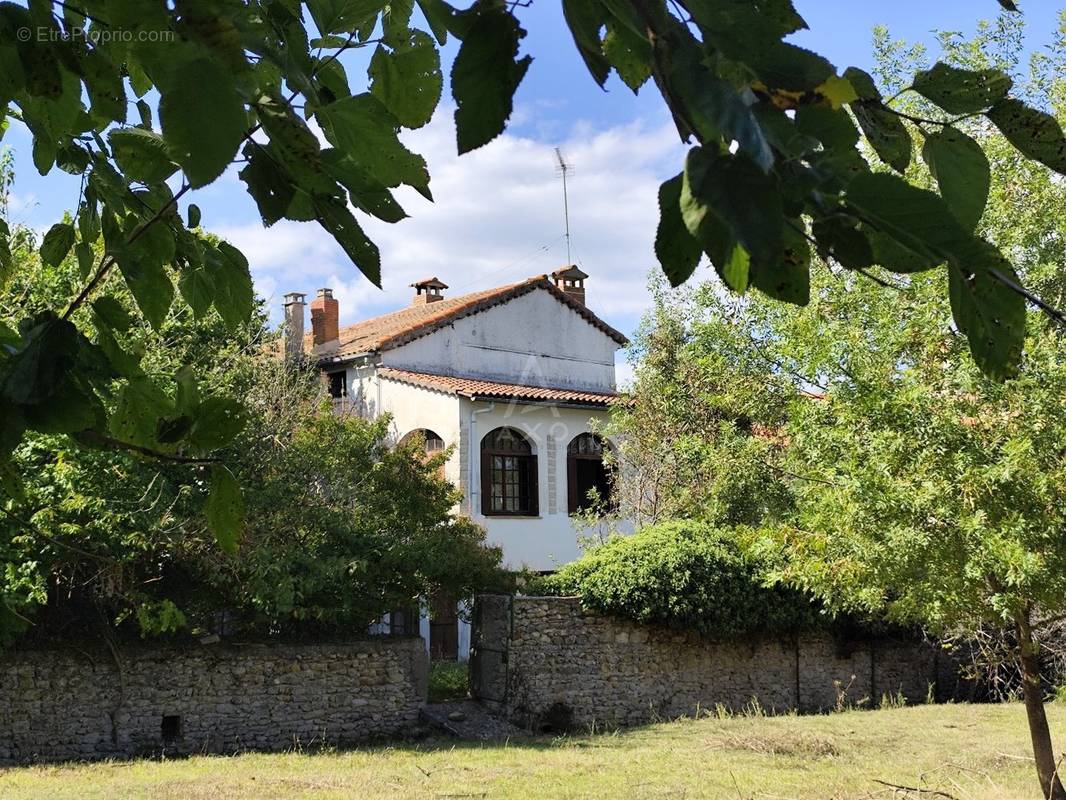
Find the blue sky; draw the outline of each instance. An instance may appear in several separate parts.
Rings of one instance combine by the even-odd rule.
[[[395,226],[371,221],[365,227],[383,251],[384,292],[370,285],[314,223],[280,223],[265,231],[234,169],[190,198],[201,207],[205,226],[229,238],[249,256],[258,291],[270,301],[276,320],[282,293],[331,286],[339,297],[343,323],[406,305],[411,281],[434,273],[450,286],[450,294],[490,287],[554,269],[565,262],[561,189],[553,164],[553,148],[560,145],[575,168],[571,183],[571,221],[576,259],[589,274],[588,304],[622,332],[631,333],[647,303],[646,276],[654,264],[652,245],[657,214],[655,194],[659,183],[679,171],[684,152],[657,93],[649,83],[636,97],[614,77],[603,92],[586,72],[564,25],[558,0],[535,0],[518,14],[529,33],[522,46],[535,60],[518,92],[512,123],[504,137],[473,153],[457,159],[447,90],[440,111],[427,127],[404,135],[408,145],[428,159],[436,202],[431,205],[411,192],[398,195],[411,217]],[[824,54],[838,66],[871,67],[871,29],[878,24],[888,25],[894,37],[934,44],[932,30],[973,31],[979,18],[994,17],[1000,6],[993,0],[794,0],[811,29],[796,35],[795,42]],[[15,124],[3,142],[15,150],[16,176],[10,213],[15,220],[44,230],[74,203],[78,181],[56,170],[42,179],[32,166],[28,135]],[[1051,40],[1060,4],[1051,0],[1022,2],[1028,26],[1027,47],[1035,50]],[[369,51],[345,59],[353,88],[358,88]],[[446,76],[455,50],[450,43],[444,54]]]

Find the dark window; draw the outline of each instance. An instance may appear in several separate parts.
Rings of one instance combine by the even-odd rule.
[[[390,613],[390,633],[394,635],[403,636],[414,636],[418,635],[420,626],[419,611],[417,606],[399,609],[395,610]]]
[[[340,371],[327,374],[329,392],[332,398],[342,398],[347,396],[347,389],[346,372]]]
[[[481,452],[482,513],[486,515],[526,515],[535,516],[538,512],[537,483],[537,460],[528,441],[522,434],[511,428],[497,428],[482,439]]]
[[[568,493],[568,511],[572,514],[586,510],[593,505],[590,494],[594,490],[595,496],[605,503],[610,503],[611,487],[611,478],[610,471],[604,462],[603,457],[606,445],[600,437],[590,433],[585,433],[576,437],[570,442],[567,453]]]
[[[181,738],[182,719],[180,715],[163,715],[161,722],[161,737],[163,742],[171,742]]]

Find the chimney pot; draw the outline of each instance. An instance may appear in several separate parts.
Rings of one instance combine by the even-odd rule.
[[[570,265],[552,272],[551,278],[555,286],[566,295],[585,306],[585,293],[584,282],[589,276],[575,265]]]
[[[313,332],[313,343],[316,349],[335,342],[339,339],[339,303],[333,296],[332,289],[323,288],[318,290],[318,294],[311,304],[311,320]]]
[[[409,285],[417,290],[416,291],[412,301],[412,305],[423,305],[439,301],[444,299],[443,295],[441,290],[450,288],[434,276],[434,277],[423,279]]]
[[[303,359],[305,294],[296,292],[284,294],[284,323],[283,336],[285,359],[291,362],[297,362]]]

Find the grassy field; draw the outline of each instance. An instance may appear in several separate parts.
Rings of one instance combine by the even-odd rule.
[[[425,744],[312,754],[296,753],[39,767],[0,771],[0,797],[5,800],[154,798],[452,798],[732,798],[901,798],[983,800],[1038,797],[1022,706],[951,705],[848,712],[822,716],[743,717],[678,721],[620,733],[538,740],[519,744]],[[1061,750],[1066,743],[1066,702],[1049,706],[1052,731]],[[924,789],[922,793],[900,791],[877,781]]]

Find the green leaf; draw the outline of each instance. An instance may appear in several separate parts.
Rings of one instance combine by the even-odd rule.
[[[318,31],[322,34],[348,33],[360,28],[379,14],[386,5],[385,0],[308,0],[307,5]]]
[[[170,159],[166,143],[161,136],[151,131],[140,128],[113,129],[107,137],[116,162],[128,179],[148,184],[160,183],[170,177],[179,168]]]
[[[183,365],[175,375],[175,409],[178,414],[185,415],[191,415],[195,414],[201,403],[199,390],[194,369],[189,365]]]
[[[348,190],[352,204],[361,210],[387,222],[394,223],[408,217],[388,189],[369,175],[365,170],[350,160],[342,156],[340,152],[331,148],[323,151],[322,157],[328,171],[335,178]]]
[[[994,275],[1019,285],[1018,278],[1010,264],[993,245],[975,238],[969,248],[960,249],[949,265],[949,294],[954,318],[959,330],[966,335],[975,361],[984,373],[997,380],[1003,380],[1015,374],[1020,361],[1025,337],[1026,321],[1025,299]]]
[[[208,248],[205,253],[207,263],[211,270],[211,280],[215,291],[213,301],[216,308],[227,327],[232,331],[249,322],[254,304],[254,291],[247,260],[241,252],[228,243],[223,241],[214,248]]]
[[[455,113],[458,151],[460,155],[483,146],[502,133],[512,110],[513,96],[533,59],[528,55],[518,60],[519,41],[526,35],[515,16],[507,11],[505,6],[488,0],[480,0],[476,6],[477,16],[454,61],[451,73],[452,92],[457,105]]]
[[[438,43],[443,46],[446,42],[448,33],[452,24],[452,19],[456,13],[454,8],[442,0],[416,0]]]
[[[712,249],[721,243],[705,241],[702,219],[704,213],[712,214],[724,223],[734,240],[743,246],[756,262],[773,263],[778,262],[782,254],[784,221],[781,196],[776,180],[762,171],[754,162],[744,156],[710,152],[705,148],[692,148],[686,160],[682,198],[692,198],[682,207],[686,223],[691,233],[699,239],[704,249],[717,265]]]
[[[443,79],[440,67],[440,56],[431,38],[423,31],[412,30],[408,40],[390,52],[382,46],[378,47],[371,60],[368,73],[372,81],[370,90],[405,128],[419,128],[429,122],[440,99]]]
[[[221,174],[233,159],[246,130],[247,118],[243,104],[237,91],[234,75],[214,60],[200,58],[179,66],[172,75],[167,88],[162,94],[159,108],[161,127],[172,157],[180,164],[191,185],[196,188],[209,184]]]
[[[4,368],[0,385],[0,398],[19,405],[32,405],[48,401],[66,379],[74,364],[79,348],[79,336],[76,328],[71,322],[59,318],[50,312],[30,321],[25,321],[20,325],[22,336],[22,347],[4,361]]]
[[[114,297],[106,295],[93,301],[92,306],[97,322],[104,325],[110,330],[124,333],[129,330],[132,323],[131,317],[124,307]]]
[[[620,24],[613,18],[607,22],[607,31],[603,41],[603,52],[616,70],[621,80],[635,93],[651,77],[653,60],[651,44],[646,37],[636,35],[626,26]]]
[[[859,140],[859,133],[847,112],[842,109],[807,105],[797,109],[795,117],[795,127],[801,133],[812,137],[820,141],[826,150],[853,151]]]
[[[153,126],[153,118],[150,106],[143,100],[138,100],[136,105],[142,126],[147,130],[151,130]]]
[[[984,110],[1004,99],[1013,84],[1012,79],[999,69],[967,70],[939,62],[930,69],[917,73],[912,85],[916,91],[951,114],[967,114]]]
[[[940,131],[927,136],[922,150],[923,157],[938,185],[941,195],[955,216],[967,231],[975,230],[983,214],[990,188],[990,168],[988,160],[981,146],[971,138],[955,128],[945,127]]]
[[[195,204],[189,204],[187,211],[188,228],[193,229],[199,227],[201,222],[201,209]]]
[[[317,116],[329,141],[348,157],[386,187],[394,187],[403,183],[417,188],[428,186],[429,176],[424,159],[408,150],[398,139],[396,121],[378,99],[368,92],[340,100],[318,110]]]
[[[73,247],[75,239],[75,231],[73,225],[66,223],[58,223],[53,225],[45,235],[40,248],[40,256],[43,263],[48,266],[57,267],[64,259]]]
[[[752,110],[732,86],[709,70],[703,62],[702,50],[690,41],[672,54],[669,78],[670,85],[689,109],[699,135],[703,141],[710,142],[723,138],[737,141],[741,150],[767,171],[774,165],[774,155]]]
[[[100,48],[94,47],[82,56],[80,63],[91,105],[91,113],[98,125],[98,131],[111,122],[125,123],[127,115],[127,107],[125,90],[120,69],[104,53]]]
[[[859,96],[859,100],[851,104],[851,108],[865,136],[881,160],[900,173],[905,172],[911,161],[912,145],[910,134],[900,118],[885,108],[882,98],[871,77],[863,71],[852,67],[845,71],[844,76],[854,87]]]
[[[195,317],[199,319],[206,313],[214,299],[214,285],[211,274],[206,266],[202,264],[193,265],[189,264],[183,269],[179,282],[179,289],[183,298],[192,310]]]
[[[811,258],[809,242],[801,231],[796,229],[803,225],[801,220],[795,220],[784,226],[783,249],[781,255],[774,259],[767,261],[752,258],[748,267],[748,275],[751,285],[772,298],[802,306],[808,304],[810,297],[810,284],[809,271]]]
[[[872,173],[856,177],[848,187],[846,201],[858,217],[911,251],[926,259],[933,259],[935,263],[943,262],[959,248],[968,245],[972,237],[958,222],[943,199],[934,193],[911,185],[899,177],[885,173]]]
[[[26,498],[23,479],[15,466],[6,456],[0,459],[0,491],[17,504],[25,502]]]
[[[563,0],[562,5],[564,16],[580,55],[593,78],[602,87],[606,81],[610,70],[610,64],[605,56],[599,32],[605,24],[607,15],[602,6],[597,0]]]
[[[855,219],[835,216],[815,221],[812,227],[812,234],[818,244],[819,252],[823,259],[833,259],[847,269],[864,269],[874,264],[874,254],[872,246],[865,233],[857,228]]]
[[[344,202],[331,198],[315,198],[314,205],[318,221],[334,238],[364,275],[376,286],[381,287],[380,253],[376,245],[371,241],[366,236]]]
[[[173,413],[173,406],[163,391],[147,378],[131,378],[119,393],[118,400],[109,420],[109,428],[111,435],[120,440],[137,446],[151,448],[157,445],[156,433],[159,420]]]
[[[223,464],[216,464],[212,470],[210,493],[204,506],[204,513],[209,527],[220,547],[227,553],[236,554],[238,547],[238,543],[244,528],[244,503],[240,487],[231,472]]]
[[[241,404],[234,400],[220,397],[209,397],[201,402],[193,416],[192,426],[187,436],[188,442],[204,453],[224,447],[233,441],[244,427],[244,419]]]
[[[161,261],[147,258],[125,249],[115,255],[120,270],[143,316],[156,330],[160,329],[173,301],[174,292],[172,283]]]
[[[1066,174],[1066,139],[1057,120],[1048,114],[1029,107],[1020,101],[1008,98],[999,102],[988,111],[987,116],[1013,145],[1024,155],[1043,164],[1061,174]]]
[[[268,227],[284,217],[292,203],[296,190],[288,173],[273,159],[269,157],[265,149],[257,143],[251,142],[242,151],[249,162],[239,173],[239,178],[246,184],[248,191],[256,202],[264,225]]]
[[[699,241],[689,232],[682,217],[680,205],[682,187],[684,178],[682,173],[661,184],[658,195],[660,217],[655,239],[655,251],[664,273],[672,286],[676,287],[687,281],[698,265],[702,252]]]
[[[92,246],[84,241],[80,241],[75,247],[75,252],[78,263],[79,275],[83,280],[87,279],[91,273],[96,259]]]

